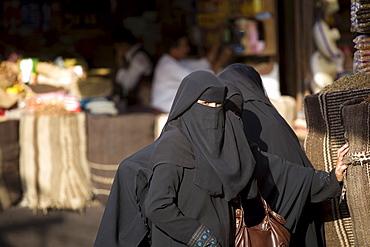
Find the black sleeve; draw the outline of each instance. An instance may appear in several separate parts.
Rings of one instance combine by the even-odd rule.
[[[146,212],[147,216],[151,221],[154,224],[172,238],[185,244],[193,244],[196,237],[200,232],[204,231],[209,233],[209,238],[212,239],[213,235],[196,219],[185,216],[178,207],[176,203],[178,193],[181,183],[184,171],[185,168],[174,165],[165,164],[161,164],[155,167],[150,183],[149,189],[145,204]],[[217,246],[215,245],[206,245],[209,246]],[[217,240],[213,243],[217,244]]]
[[[320,170],[315,170],[315,171],[311,185],[311,202],[315,203],[320,202],[321,202],[330,198],[336,197],[340,196],[341,192],[341,186],[336,177],[335,173],[335,169],[333,169],[330,173]]]

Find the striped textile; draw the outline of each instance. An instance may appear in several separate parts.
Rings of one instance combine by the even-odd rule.
[[[123,114],[118,116],[98,115],[89,114],[87,118],[88,152],[88,158],[91,170],[94,198],[104,205],[106,204],[118,165],[126,158],[148,145],[154,141],[154,130],[156,115],[152,113],[144,113],[138,112]]]
[[[26,115],[21,117],[20,122],[20,174],[24,193],[23,195],[22,204],[30,208],[43,210],[52,209],[59,209],[82,210],[92,199],[91,175],[87,159],[86,138],[86,117],[85,113],[78,113],[65,116],[49,116],[45,115],[37,117],[33,115]]]
[[[369,246],[370,240],[370,236],[368,232],[368,224],[370,221],[370,136],[370,103],[362,103],[363,97],[345,102],[342,109],[342,119],[345,132],[345,136],[350,145],[349,147],[349,151],[346,156],[346,163],[352,164],[348,167],[345,181],[347,201],[354,231],[355,246]]]
[[[351,89],[347,90],[313,94],[309,95],[304,98],[304,105],[308,132],[304,144],[305,150],[308,157],[315,168],[320,170],[331,171],[335,166],[337,159],[336,155],[337,149],[341,147],[346,141],[344,135],[344,129],[341,120],[341,109],[340,107],[342,103],[353,98],[366,97],[370,92],[370,88],[365,88],[361,89]],[[355,246],[354,231],[348,207],[346,201],[339,203],[339,198],[327,200],[323,203],[325,226],[325,234],[327,247],[350,246]]]

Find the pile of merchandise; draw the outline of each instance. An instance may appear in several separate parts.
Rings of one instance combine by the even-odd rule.
[[[351,3],[351,20],[350,18],[351,24],[351,32],[366,33],[370,33],[370,21],[369,23],[370,15],[370,1],[366,0],[352,0]]]
[[[353,40],[355,46],[353,46],[357,49],[355,53],[354,52],[353,69],[354,73],[361,72],[366,73],[370,73],[370,34],[369,36],[370,30],[370,1],[366,0],[353,0],[351,6],[351,32],[360,34]]]
[[[38,116],[43,115],[65,115],[82,111],[78,99],[73,92],[74,85],[78,83],[79,77],[73,70],[57,66],[49,62],[39,62],[35,59],[23,59],[16,63],[5,61],[1,62],[0,67],[0,91],[1,99],[0,103],[1,113],[5,118],[19,118],[23,115],[29,113],[34,114]],[[30,72],[26,71],[26,66],[22,65],[24,61],[31,61],[29,68]]]

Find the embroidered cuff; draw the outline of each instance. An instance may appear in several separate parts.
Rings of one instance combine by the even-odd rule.
[[[200,225],[199,227],[192,236],[187,245],[187,246],[194,247],[216,247],[220,246],[216,237],[211,233],[212,232],[203,225]]]

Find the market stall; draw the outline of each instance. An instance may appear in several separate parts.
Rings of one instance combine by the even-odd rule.
[[[62,209],[81,210],[93,200],[93,195],[90,166],[87,157],[86,113],[82,106],[82,101],[108,95],[112,87],[110,81],[104,80],[91,80],[81,66],[76,65],[66,66],[59,66],[52,62],[42,62],[35,58],[23,58],[16,62],[3,61],[0,66],[0,92],[3,96],[0,103],[1,115],[0,130],[2,134],[1,178],[0,183],[1,192],[0,194],[1,208],[5,209],[17,204],[21,200],[20,205],[35,209],[45,210],[52,209]],[[17,188],[18,196],[12,195]],[[9,188],[11,178],[14,185]],[[14,186],[17,182],[19,186]]]
[[[0,103],[1,114],[0,131],[13,136],[14,150],[6,149],[1,143],[0,148],[14,156],[10,172],[9,158],[3,158],[0,171],[11,173],[18,186],[6,187],[2,185],[10,179],[9,174],[0,174],[0,208],[5,209],[14,205],[20,205],[35,209],[47,211],[53,209],[81,210],[95,200],[105,205],[118,166],[121,161],[140,149],[153,142],[158,135],[163,124],[161,118],[149,109],[145,110],[119,112],[114,102],[109,99],[113,88],[109,69],[94,69],[86,71],[79,66],[73,66],[67,67],[58,65],[52,62],[41,62],[33,58],[27,58],[14,63],[5,61],[0,64],[0,79],[4,78],[0,90],[6,97]],[[29,73],[25,72],[23,61],[28,61]],[[10,130],[10,124],[16,126]],[[72,61],[64,61],[64,65]]]
[[[46,210],[50,208],[80,210],[92,199],[90,172],[86,155],[85,113],[81,111],[79,100],[73,93],[73,89],[79,81],[79,76],[73,69],[57,66],[50,62],[40,62],[34,58],[25,58],[15,62],[2,61],[2,84],[1,91],[8,96],[2,105],[2,127],[14,121],[20,122],[17,126],[18,156],[19,167],[13,166],[13,173],[18,172],[22,198],[21,205],[36,209]],[[9,207],[17,202],[6,205]]]

